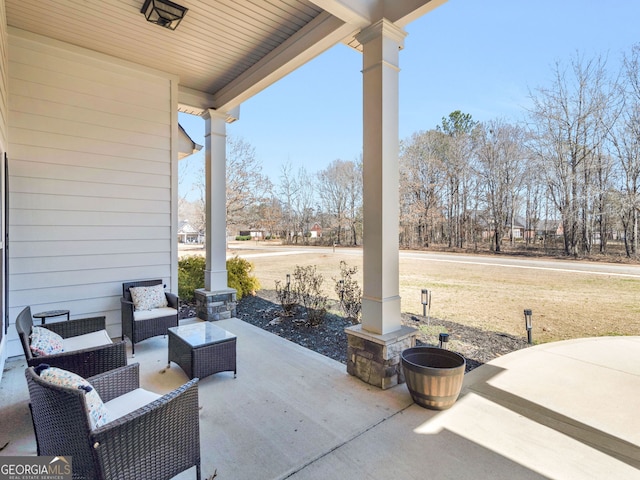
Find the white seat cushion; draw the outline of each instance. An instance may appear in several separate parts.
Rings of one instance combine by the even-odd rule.
[[[152,402],[161,397],[160,395],[141,388],[138,388],[109,401],[104,404],[107,411],[109,421],[112,421],[136,410]]]
[[[63,351],[66,352],[74,351],[106,345],[112,344],[113,343],[106,330],[101,330],[99,331],[63,339]]]
[[[177,315],[177,310],[173,308],[169,307],[164,307],[160,308],[156,308],[151,310],[140,310],[134,311],[134,320],[138,321],[141,320],[146,320],[161,317],[169,316],[173,315]]]

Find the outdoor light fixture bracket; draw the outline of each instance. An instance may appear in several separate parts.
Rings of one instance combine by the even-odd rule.
[[[185,15],[188,9],[169,0],[145,0],[141,10],[148,22],[150,22],[172,30],[175,30]]]

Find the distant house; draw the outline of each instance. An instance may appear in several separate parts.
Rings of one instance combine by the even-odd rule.
[[[239,230],[239,235],[245,237],[250,237],[257,240],[265,237],[264,231],[262,230],[248,228],[250,229],[245,229]]]
[[[322,227],[317,223],[316,222],[310,230],[310,238],[321,238],[322,236]]]
[[[508,230],[506,236],[509,239],[511,227],[513,227],[513,235],[512,235],[514,239],[520,239],[524,238],[525,234],[525,220],[520,217],[515,216],[514,220],[513,225],[508,225]]]
[[[185,221],[180,221],[178,227],[178,242],[185,244],[200,244],[204,243],[204,234],[200,232],[192,226],[189,222]]]
[[[526,229],[524,220],[520,217],[516,216],[512,225],[510,222],[505,227],[503,236],[503,240],[510,239],[512,235],[514,239],[521,239],[525,237],[525,231]],[[482,233],[482,238],[485,240],[492,238],[495,234],[492,220],[487,220],[488,216],[485,212],[477,211],[475,214],[474,218],[478,227]],[[531,236],[531,231],[526,235]],[[513,227],[513,235],[511,231]]]
[[[547,237],[562,236],[564,231],[562,221],[558,220],[550,219],[540,220],[537,224],[535,228],[536,234],[539,238]]]

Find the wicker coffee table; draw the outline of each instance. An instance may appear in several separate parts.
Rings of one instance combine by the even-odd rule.
[[[236,336],[229,332],[209,322],[202,322],[181,326],[168,328],[168,363],[175,362],[183,369],[189,378],[201,378],[220,372],[233,371],[235,377],[237,373],[236,360]]]

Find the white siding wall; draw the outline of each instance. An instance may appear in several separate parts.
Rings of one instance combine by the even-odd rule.
[[[10,228],[10,254],[9,304],[12,321],[24,306],[30,305],[33,312],[62,308],[71,310],[71,318],[106,314],[109,334],[120,336],[120,301],[123,281],[161,277],[170,289],[177,291],[175,240],[172,227],[175,214],[177,151],[171,138],[177,138],[177,77],[140,68],[9,28],[9,50]],[[10,329],[9,355],[21,354],[13,325]]]
[[[0,0],[0,151],[6,151],[7,143],[8,91],[8,78],[7,74],[8,66],[8,44],[6,18],[5,4],[4,0]]]
[[[7,74],[8,68],[8,38],[7,33],[5,4],[4,0],[0,0],[0,205],[4,205],[4,167],[3,158],[5,153],[8,149],[8,78]],[[4,233],[2,207],[0,210],[0,281],[0,323],[0,329],[5,327],[3,320],[5,316],[4,281],[2,277],[4,274]],[[7,338],[3,330],[0,342],[0,378],[4,369],[4,361],[7,355]]]

